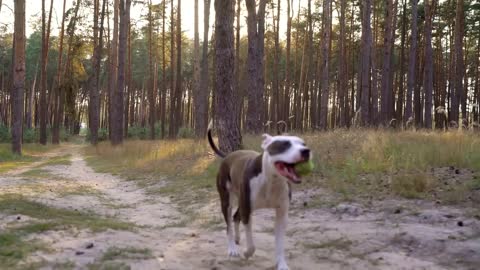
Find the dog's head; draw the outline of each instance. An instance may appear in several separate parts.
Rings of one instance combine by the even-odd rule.
[[[301,182],[301,178],[295,171],[295,164],[307,161],[311,158],[311,152],[302,139],[295,136],[271,136],[265,133],[263,136],[262,148],[264,151],[264,155],[268,155],[267,159],[270,167],[275,170],[275,173],[287,179],[293,183],[297,184]]]

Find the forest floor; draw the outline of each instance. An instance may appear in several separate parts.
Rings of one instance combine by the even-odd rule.
[[[188,160],[171,170],[188,170],[196,165],[211,171],[206,179],[185,177],[185,182],[167,173],[148,177],[140,173],[124,174],[112,169],[110,174],[103,172],[108,161],[94,156],[82,144],[65,144],[46,153],[33,163],[21,165],[0,175],[0,269],[247,269],[274,269],[273,210],[261,210],[254,214],[254,240],[258,249],[251,259],[227,258],[225,227],[216,195],[214,179],[209,176],[216,170],[196,160]],[[295,187],[288,226],[286,247],[287,261],[292,269],[477,269],[480,264],[480,210],[477,198],[470,198],[474,203],[445,203],[439,199],[405,198],[397,196],[370,197],[366,196],[346,197],[312,180]],[[437,167],[432,175],[440,181],[473,181],[477,176],[475,171],[462,168]],[[214,157],[209,155],[207,159],[214,163]],[[465,196],[478,196],[479,191]],[[314,175],[320,179],[326,176]],[[244,243],[242,234],[241,248]]]

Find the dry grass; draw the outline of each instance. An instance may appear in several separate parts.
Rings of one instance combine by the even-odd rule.
[[[480,171],[480,138],[475,134],[467,132],[450,132],[446,133],[426,132],[399,132],[364,130],[351,131],[343,130],[320,133],[310,133],[301,135],[313,151],[316,168],[313,174],[307,178],[302,187],[326,187],[344,195],[344,199],[351,199],[359,195],[382,197],[392,194],[410,198],[424,197],[437,186],[436,179],[430,172],[431,168],[447,167],[464,168]],[[87,149],[89,164],[101,171],[121,174],[130,179],[141,180],[139,183],[151,188],[152,192],[172,195],[181,194],[181,198],[188,198],[189,202],[209,198],[203,193],[197,192],[185,197],[184,190],[209,191],[214,190],[215,176],[218,165],[206,141],[178,140],[176,141],[126,141],[122,147],[112,148],[107,142]],[[260,151],[261,136],[243,136],[244,148]],[[477,184],[465,183],[466,189],[458,188],[456,197],[461,198],[465,196],[462,190],[469,191]],[[167,182],[159,181],[160,177],[166,178]],[[159,187],[156,183],[167,183]]]

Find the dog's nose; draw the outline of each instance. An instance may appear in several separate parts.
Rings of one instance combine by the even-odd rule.
[[[310,149],[303,149],[302,148],[301,153],[302,158],[303,158],[307,160],[310,158]]]

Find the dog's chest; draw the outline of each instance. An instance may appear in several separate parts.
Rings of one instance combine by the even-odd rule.
[[[269,180],[262,174],[261,174],[249,180],[250,190],[250,198],[251,204],[253,209],[268,208],[277,208],[282,204],[289,201],[288,196],[288,185],[284,185],[280,182]]]

